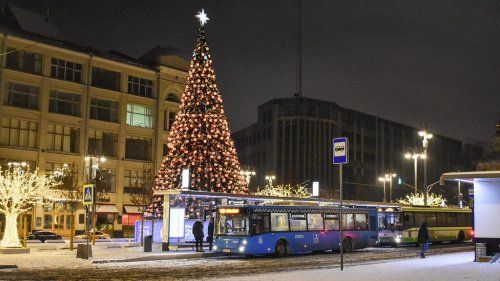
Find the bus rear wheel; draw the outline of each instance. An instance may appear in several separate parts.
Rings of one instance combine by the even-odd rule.
[[[275,251],[274,256],[280,258],[287,256],[288,252],[288,250],[287,243],[283,240],[279,240],[276,245],[275,247]]]
[[[342,246],[343,244],[343,251],[346,253],[351,253],[353,251],[354,247],[353,242],[351,238],[344,238],[343,241]]]

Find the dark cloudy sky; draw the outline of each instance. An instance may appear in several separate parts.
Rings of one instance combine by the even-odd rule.
[[[424,122],[434,132],[468,141],[489,141],[493,135],[495,122],[500,120],[500,1],[460,0],[439,1],[409,0],[380,1],[372,0],[361,1],[303,0],[303,96],[333,101],[340,105],[417,127]],[[17,0],[9,3],[40,12],[51,9],[52,18],[68,40],[85,46],[90,45],[105,50],[112,49],[138,57],[158,44],[179,47],[189,56],[195,44],[197,25],[194,14],[204,7],[210,19],[206,28],[207,38],[211,47],[219,85],[222,92],[232,131],[243,128],[256,120],[258,105],[272,98],[292,96],[295,91],[296,39],[296,1],[274,0],[235,1],[225,0],[199,1],[146,0],[118,14],[74,32],[63,32],[135,1],[136,0],[39,1]]]

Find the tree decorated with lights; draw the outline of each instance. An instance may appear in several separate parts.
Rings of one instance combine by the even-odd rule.
[[[209,48],[205,38],[204,26],[208,19],[203,9],[196,17],[200,20],[199,32],[191,63],[187,84],[181,100],[180,110],[177,114],[170,133],[168,143],[168,153],[163,160],[154,183],[155,190],[174,189],[180,188],[182,180],[181,175],[183,170],[189,169],[190,173],[189,187],[194,190],[242,194],[248,192],[244,177],[240,173],[240,165],[224,111],[221,95],[217,87],[215,74]]]
[[[0,168],[0,212],[5,215],[6,222],[4,234],[0,246],[4,248],[13,248],[22,247],[18,236],[17,219],[20,214],[31,209],[34,203],[35,203],[48,194],[51,188],[59,184],[54,175],[38,175],[38,169],[31,171],[19,165],[4,169]]]
[[[396,202],[399,204],[417,206],[421,205],[422,206],[426,205],[424,204],[425,200],[424,199],[425,197],[423,193],[411,193],[413,194],[406,195],[406,197],[398,199]],[[432,194],[434,193],[429,193],[427,197],[427,205],[432,206],[446,206],[446,199],[443,198],[442,195]]]

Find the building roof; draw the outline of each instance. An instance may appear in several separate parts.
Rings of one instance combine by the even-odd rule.
[[[21,8],[6,4],[2,12],[0,19],[0,32],[6,34],[33,41],[77,52],[88,54],[110,60],[151,70],[156,70],[155,66],[157,66],[156,61],[151,61],[135,58],[119,52],[115,50],[105,51],[99,50],[90,46],[83,46],[64,40],[56,26],[52,24],[42,15]],[[176,60],[177,64],[183,65],[184,56],[179,56],[182,52],[177,49],[169,47],[162,47],[162,49],[178,50],[175,52],[169,52],[170,60]],[[188,71],[180,67],[172,66],[173,68]],[[171,67],[169,64],[163,66]]]

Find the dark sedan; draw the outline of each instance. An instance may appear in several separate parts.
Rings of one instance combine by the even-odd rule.
[[[47,231],[38,231],[28,235],[27,239],[30,240],[39,240],[43,243],[47,240],[61,240],[62,238],[63,237],[59,234],[53,232]]]

